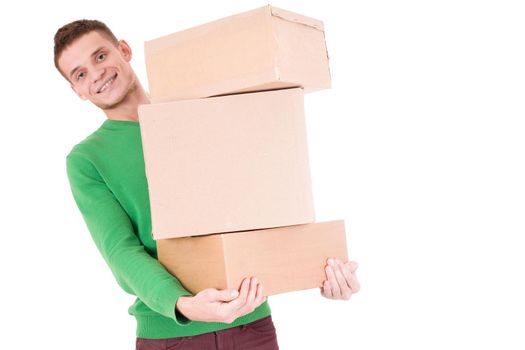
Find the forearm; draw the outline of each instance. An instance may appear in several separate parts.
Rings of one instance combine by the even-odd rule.
[[[167,317],[176,319],[175,306],[178,297],[182,295],[190,295],[175,277],[171,276],[157,260],[149,255],[135,233],[129,217],[100,176],[92,164],[81,157],[71,157],[67,158],[67,169],[73,195],[97,247],[111,269],[120,286],[127,292],[136,295],[151,309]]]

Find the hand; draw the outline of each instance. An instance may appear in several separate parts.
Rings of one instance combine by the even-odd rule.
[[[252,312],[257,307],[267,300],[263,295],[262,286],[255,277],[244,279],[242,283],[239,291],[230,289],[220,290],[210,288],[202,291],[192,297],[183,296],[178,299],[176,306],[177,310],[190,320],[208,322],[233,323],[237,318]]]
[[[328,264],[325,268],[327,279],[323,284],[321,291],[321,295],[330,299],[338,299],[349,300],[352,295],[360,290],[360,285],[355,274],[355,272],[358,267],[357,262],[352,261],[345,263],[337,259],[328,259]]]

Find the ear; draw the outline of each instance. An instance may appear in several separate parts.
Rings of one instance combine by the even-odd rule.
[[[75,86],[71,83],[70,86],[75,93],[83,100],[87,100],[87,98],[85,96],[78,92],[78,91]]]
[[[118,45],[118,49],[121,54],[126,61],[128,62],[131,60],[132,56],[132,52],[131,48],[127,43],[125,40],[119,40]]]

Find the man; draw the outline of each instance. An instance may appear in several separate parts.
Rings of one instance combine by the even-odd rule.
[[[183,288],[179,281],[168,273],[157,261],[156,246],[151,236],[151,219],[137,111],[138,105],[150,103],[149,99],[130,65],[132,50],[124,40],[118,40],[104,23],[91,20],[80,20],[68,24],[59,29],[55,36],[54,59],[56,67],[81,99],[90,101],[102,109],[108,118],[101,127],[73,148],[67,158],[67,170],[73,195],[97,246],[121,287],[127,292],[137,296],[136,302],[128,310],[137,319],[137,349],[163,349],[177,345],[181,349],[235,348],[240,349],[277,349],[278,345],[269,307],[263,294],[262,285],[254,278],[245,278],[239,290],[225,290],[207,289],[193,296]],[[357,263],[330,259],[326,268],[327,279],[320,291],[323,296],[334,299],[347,299],[360,288],[355,273]]]

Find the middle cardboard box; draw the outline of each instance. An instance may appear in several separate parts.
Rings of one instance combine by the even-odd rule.
[[[146,105],[139,106],[139,116],[144,155],[150,198],[153,239],[162,239],[268,228],[310,223],[315,222],[307,145],[303,90],[299,88],[288,89]]]

